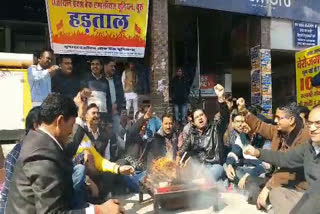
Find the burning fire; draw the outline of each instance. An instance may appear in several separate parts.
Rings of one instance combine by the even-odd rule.
[[[164,177],[164,178],[166,181],[168,177],[170,180],[174,180],[178,178],[177,174],[179,167],[179,165],[174,161],[173,160],[166,157],[163,157],[154,161],[151,170],[151,174],[156,174],[160,177]]]

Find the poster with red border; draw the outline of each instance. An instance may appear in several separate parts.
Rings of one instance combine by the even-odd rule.
[[[46,0],[46,4],[50,37],[51,45],[54,52],[58,54],[67,54],[90,55],[104,56],[123,57],[135,57],[140,58],[144,57],[146,42],[148,11],[148,0],[56,0]]]
[[[201,95],[205,97],[216,96],[214,89],[215,84],[215,75],[213,74],[201,74],[200,77],[200,85]]]

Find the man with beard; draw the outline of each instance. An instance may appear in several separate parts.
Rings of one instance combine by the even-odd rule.
[[[53,77],[58,69],[59,69],[59,66],[55,65],[52,66],[52,61],[53,55],[52,51],[48,50],[43,50],[40,54],[37,65],[33,65],[28,68],[28,80],[30,88],[31,98],[33,107],[41,105],[41,104],[46,97],[51,93],[51,77]]]
[[[155,135],[152,141],[150,146],[150,150],[148,152],[148,159],[147,163],[151,165],[152,161],[158,159],[158,158],[167,156],[167,157],[173,159],[171,160],[175,160],[177,151],[178,139],[178,134],[174,132],[174,120],[173,115],[167,113],[162,116],[162,125],[160,129]]]
[[[295,103],[281,106],[276,109],[275,117],[274,121],[276,125],[272,125],[261,121],[246,109],[244,98],[237,99],[237,102],[239,111],[244,113],[245,117],[245,121],[249,126],[251,128],[252,132],[260,135],[266,139],[271,141],[271,150],[274,151],[287,152],[297,147],[298,145],[303,143],[310,138],[307,127],[306,128],[297,112],[297,107]],[[252,203],[256,202],[258,209],[267,208],[267,200],[271,189],[282,186],[304,190],[307,188],[302,167],[296,168],[289,168],[284,167],[275,169],[273,175],[269,175],[264,179],[257,179],[249,176],[247,180],[246,189],[248,189],[250,193],[249,198],[249,202]]]
[[[222,178],[224,174],[224,170],[222,166],[225,160],[224,147],[221,133],[224,133],[228,123],[229,119],[229,112],[224,96],[224,88],[219,84],[214,87],[219,103],[221,119],[219,123],[215,122],[209,122],[206,115],[202,109],[198,109],[194,110],[192,115],[193,119],[194,127],[192,127],[191,133],[189,137],[182,146],[179,152],[180,158],[186,155],[187,153],[187,157],[190,156],[204,165],[208,170],[213,181],[216,181]]]

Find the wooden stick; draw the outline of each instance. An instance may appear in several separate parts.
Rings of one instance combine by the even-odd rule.
[[[185,162],[184,165],[184,167],[186,167],[188,162],[191,158],[190,156]]]
[[[184,153],[180,161],[180,165],[182,165],[182,163],[187,153],[188,152],[184,152]]]

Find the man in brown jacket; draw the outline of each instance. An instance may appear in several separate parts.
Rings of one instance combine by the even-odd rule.
[[[244,112],[246,122],[250,127],[253,133],[257,133],[266,139],[272,141],[272,145],[271,147],[272,151],[277,151],[286,152],[296,147],[300,144],[305,142],[310,138],[307,127],[305,127],[301,119],[297,113],[297,107],[294,103],[278,107],[276,110],[274,121],[275,125],[268,124],[263,122],[249,112],[247,110],[245,106],[245,100],[241,97],[237,102],[239,110],[240,111]],[[254,183],[261,188],[263,188],[257,199],[257,208],[267,208],[267,201],[270,191],[274,188],[284,186],[291,188],[296,188],[300,190],[306,190],[306,185],[303,168],[287,169],[289,168],[279,168],[275,170],[270,179],[264,179],[263,182],[259,181]],[[252,183],[248,185],[249,191],[253,191]],[[253,180],[247,179],[248,183]]]

